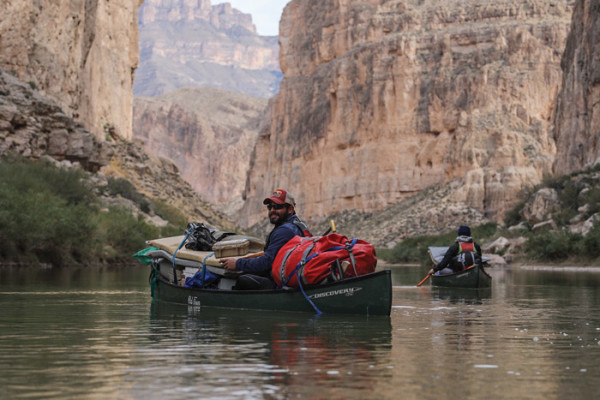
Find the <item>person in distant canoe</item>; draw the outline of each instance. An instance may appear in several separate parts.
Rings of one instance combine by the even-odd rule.
[[[295,236],[312,236],[306,226],[295,213],[295,200],[286,190],[278,189],[262,202],[267,206],[269,222],[275,226],[266,239],[264,255],[254,258],[224,258],[219,260],[223,268],[230,270],[239,270],[247,273],[239,277],[234,288],[239,290],[262,289],[274,289],[276,285],[271,275],[272,264],[279,250],[291,239]]]
[[[464,225],[458,228],[458,235],[454,244],[449,247],[442,260],[433,268],[429,272],[429,274],[447,275],[461,271],[472,265],[482,266],[482,254],[480,246],[475,242],[471,236],[471,231],[468,226]]]

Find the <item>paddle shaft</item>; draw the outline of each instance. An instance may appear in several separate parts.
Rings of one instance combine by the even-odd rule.
[[[240,257],[241,258],[253,258],[258,257],[264,255],[264,251],[260,251],[262,252],[253,253]]]
[[[430,278],[432,274],[428,273],[428,275],[420,282],[415,286],[419,287],[423,284]],[[475,267],[475,265],[470,265],[472,266],[466,267],[464,271]]]
[[[430,273],[428,273],[426,277],[420,282],[415,286],[419,287],[423,284],[430,278],[432,274]]]

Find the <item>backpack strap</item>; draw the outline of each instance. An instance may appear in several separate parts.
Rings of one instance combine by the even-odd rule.
[[[292,220],[292,223],[298,227],[306,238],[307,237],[313,236],[309,230],[306,224],[297,217]]]

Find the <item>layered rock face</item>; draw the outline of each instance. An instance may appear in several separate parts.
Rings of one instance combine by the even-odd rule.
[[[38,1],[4,0],[0,3],[0,66],[39,89],[40,93],[55,100],[67,115],[81,122],[99,138],[103,138],[107,131],[112,131],[124,138],[131,138],[132,103],[133,99],[132,89],[134,72],[138,62],[138,35],[137,18],[138,8],[143,0],[104,1],[100,0],[42,0]]]
[[[288,188],[296,197],[301,214],[306,217],[320,217],[346,209],[372,211],[384,208],[433,185],[457,179],[463,182],[439,201],[439,214],[447,212],[446,204],[459,204],[476,210],[487,218],[499,220],[515,201],[517,192],[524,186],[539,182],[543,174],[550,172],[555,152],[554,142],[548,134],[561,77],[560,61],[570,24],[571,10],[569,1],[514,0],[486,1],[442,1],[325,0],[321,1],[293,1],[285,8],[280,25],[281,65],[284,75],[279,94],[270,102],[270,127],[261,133],[244,195],[247,200],[241,214],[242,224],[251,225],[264,219],[261,200],[276,187]]]
[[[134,94],[146,96],[157,96],[174,90],[181,87],[213,87],[265,98],[271,97],[277,91],[281,75],[279,65],[277,37],[258,36],[251,16],[233,8],[227,3],[212,6],[210,0],[146,0],[140,9],[140,42],[141,60],[134,87]]]
[[[46,157],[50,157],[61,162],[80,165],[83,169],[93,172],[108,164],[113,153],[111,146],[104,141],[97,140],[95,136],[78,123],[64,113],[62,109],[52,100],[42,96],[29,85],[20,81],[0,68],[0,155],[17,154],[24,157],[36,159]]]
[[[258,134],[259,122],[267,106],[267,100],[209,88],[183,88],[156,98],[136,97],[134,109],[134,137],[143,141],[146,152],[171,159],[178,167],[182,176],[203,198],[220,207],[229,215],[240,208],[242,203],[241,194],[244,188],[250,157]]]
[[[29,85],[20,81],[0,68],[0,156],[17,154],[27,158],[52,160],[67,168],[77,166],[94,174],[96,181],[106,181],[105,176],[123,177],[136,185],[137,190],[154,199],[160,199],[175,207],[191,221],[200,220],[211,225],[230,230],[234,229],[234,224],[222,213],[217,211],[184,181],[177,166],[169,160],[148,155],[137,141],[132,142],[120,139],[115,136],[106,141],[97,139],[79,123],[66,115],[56,102],[42,96]],[[122,207],[126,200],[122,198],[106,200]]]
[[[600,5],[600,0],[582,0],[577,2],[573,14],[573,20],[563,59],[563,68],[564,72],[562,88],[558,97],[555,130],[557,153],[553,171],[557,174],[566,174],[588,167],[600,161]]]

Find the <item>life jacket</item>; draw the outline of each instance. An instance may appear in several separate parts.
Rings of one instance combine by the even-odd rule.
[[[451,260],[451,266],[454,271],[461,271],[477,263],[478,256],[475,251],[474,242],[470,241],[471,242],[458,242],[459,249],[459,253]]]
[[[297,287],[299,280],[302,285],[311,285],[318,284],[333,273],[337,279],[341,279],[373,272],[376,266],[377,260],[374,247],[369,243],[356,239],[350,240],[344,235],[334,233],[324,236],[306,237],[296,236],[286,243],[278,252],[272,265],[272,275],[278,287],[286,286]],[[341,266],[347,264],[345,271]]]
[[[474,242],[459,242],[459,253],[464,252],[470,251],[474,251]]]

